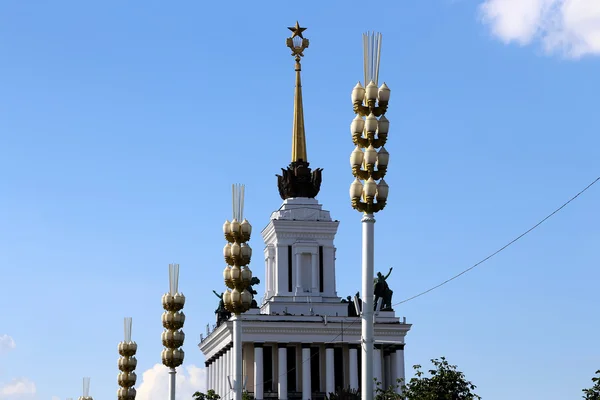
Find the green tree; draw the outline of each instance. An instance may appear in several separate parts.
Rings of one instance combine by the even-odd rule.
[[[591,388],[581,390],[586,394],[582,397],[586,400],[600,400],[600,370],[596,371],[597,376],[592,378],[592,381],[595,385]]]
[[[464,373],[458,371],[456,365],[450,365],[443,356],[439,359],[430,360],[433,364],[433,368],[428,371],[430,376],[426,376],[420,365],[414,365],[415,375],[409,382],[402,386],[402,395],[395,393],[397,386],[392,386],[385,390],[381,389],[379,381],[377,384],[376,400],[479,400],[482,398],[472,391],[477,387],[466,379]]]
[[[404,393],[406,400],[476,400],[482,398],[473,392],[476,388],[470,381],[466,380],[464,373],[457,370],[457,365],[450,365],[444,357],[438,359],[431,359],[434,367],[428,371],[430,375],[428,378],[421,370],[422,366],[418,365],[414,366],[416,376],[411,379],[405,386]]]
[[[206,394],[198,391],[193,394],[193,398],[196,400],[219,400],[220,396],[213,391],[215,390],[209,389]]]
[[[338,388],[335,393],[330,393],[326,396],[326,400],[360,400],[361,396],[359,390],[348,388]]]
[[[196,400],[219,400],[221,397],[217,394],[216,394],[214,390],[210,389],[212,390],[208,390],[206,394],[198,391],[193,394],[193,398]],[[242,394],[242,400],[254,400],[254,398],[249,392],[245,391]]]

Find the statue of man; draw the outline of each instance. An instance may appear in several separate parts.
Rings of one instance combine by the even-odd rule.
[[[222,322],[227,320],[230,318],[231,314],[230,312],[226,310],[225,305],[224,307],[223,295],[218,293],[214,290],[213,289],[213,293],[220,299],[218,307],[215,311],[215,313],[217,316],[217,326],[219,326]]]
[[[380,272],[377,273],[377,277],[374,281],[374,293],[375,297],[374,302],[374,310],[377,311],[376,309],[379,298],[382,298],[382,305],[381,309],[386,310],[391,310],[392,308],[391,302],[393,291],[389,287],[386,280],[390,275],[394,267],[390,267],[390,269],[386,276],[385,276]]]

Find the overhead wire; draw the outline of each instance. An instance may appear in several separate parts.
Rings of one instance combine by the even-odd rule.
[[[477,267],[498,254],[537,228],[547,220],[556,214],[586,191],[600,180],[600,176],[599,176],[583,189],[537,223],[533,226],[494,252],[468,268],[448,279],[428,289],[392,305],[394,306],[402,304],[417,298],[430,292],[450,282]]]
[[[442,282],[428,289],[392,305],[395,306],[402,304],[417,298],[426,294],[450,282],[482,264],[501,252],[537,228],[546,221],[552,217],[585,192],[600,180],[600,176],[593,181],[563,204],[538,222],[530,228],[516,237],[505,245],[465,270]],[[339,333],[331,340],[325,344],[333,343],[356,323],[362,319],[358,316],[346,327],[342,327]],[[284,373],[277,376],[278,379],[296,370],[296,365]],[[272,377],[253,387],[263,386],[274,381]],[[300,362],[300,366],[309,361],[319,353],[315,353]],[[231,388],[225,396],[221,397],[225,399],[235,391]]]

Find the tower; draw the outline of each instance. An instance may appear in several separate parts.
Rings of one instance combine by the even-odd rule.
[[[287,169],[282,169],[282,175],[277,176],[278,189],[283,202],[282,206],[272,214],[269,223],[261,233],[265,244],[265,296],[262,311],[267,314],[287,312],[293,313],[342,315],[344,311],[336,292],[335,281],[335,253],[334,238],[340,222],[332,220],[329,211],[324,210],[315,198],[321,187],[321,168],[311,171],[308,161],[302,97],[301,72],[301,59],[310,42],[302,34],[305,29],[297,25],[290,28],[292,36],[285,41],[295,59],[295,86],[291,161]],[[307,304],[315,305],[307,308]]]
[[[243,372],[245,387],[257,400],[270,399],[321,399],[338,388],[359,389],[360,366],[361,324],[353,303],[346,302],[339,297],[336,288],[335,248],[334,241],[339,225],[315,198],[320,190],[322,169],[311,169],[308,161],[302,99],[301,72],[301,60],[310,42],[303,35],[304,29],[297,22],[286,42],[295,60],[295,86],[291,162],[276,179],[283,203],[280,208],[272,213],[263,231],[265,268],[264,295],[259,307],[242,314]],[[374,319],[374,374],[384,388],[396,383],[396,378],[404,378],[404,337],[411,327],[396,316],[393,310],[378,312]],[[213,389],[224,399],[231,399],[233,393],[226,382],[232,370],[233,319],[211,329],[199,345],[206,359],[208,389]]]

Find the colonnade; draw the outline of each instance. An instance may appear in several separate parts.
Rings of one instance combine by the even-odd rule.
[[[343,382],[338,382],[338,386],[348,387],[352,389],[359,389],[360,378],[359,345],[355,344],[313,343],[254,343],[253,364],[245,364],[244,380],[249,376],[253,377],[252,381],[247,382],[247,390],[253,394],[256,400],[265,400],[265,386],[267,389],[266,398],[288,399],[288,393],[301,394],[302,400],[310,400],[315,391],[327,394],[336,390],[336,368],[343,369]],[[404,355],[404,344],[375,344],[374,357],[374,377],[386,388],[397,383],[397,379],[405,380]],[[232,343],[230,343],[205,363],[206,367],[206,388],[214,390],[224,400],[228,400],[233,397],[228,378],[233,375]],[[295,353],[295,388],[288,388],[288,366],[288,348],[293,348]],[[342,363],[336,363],[335,354],[335,347],[342,348]],[[315,364],[313,357],[318,357],[319,372],[313,373],[312,369]],[[265,360],[265,347],[270,347],[271,360]],[[269,363],[271,376],[265,376],[265,362]],[[313,377],[318,377],[318,382],[312,382]],[[254,371],[246,371],[250,367]]]

